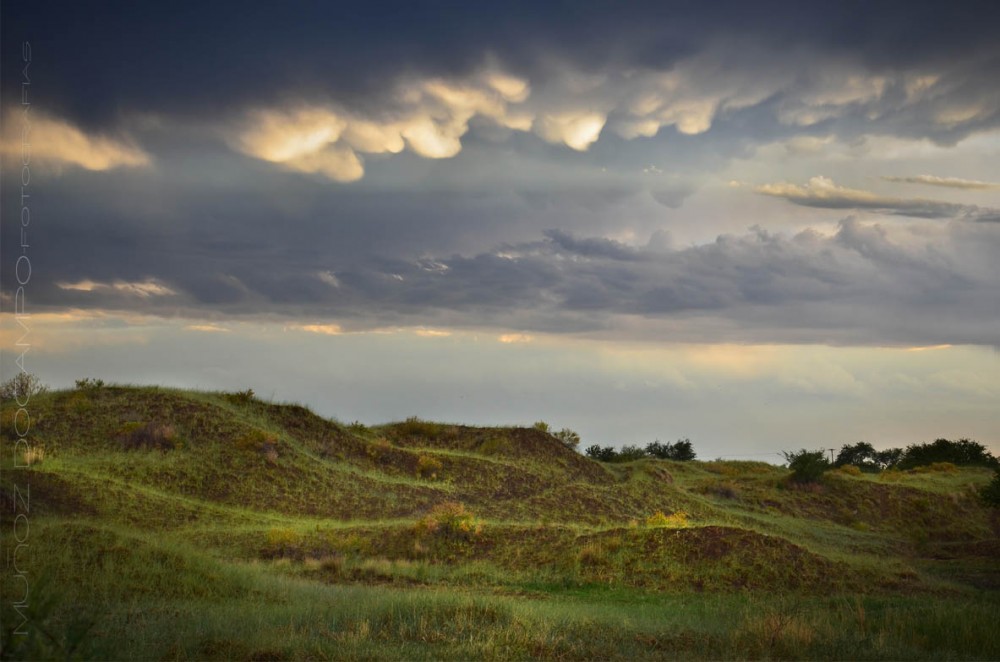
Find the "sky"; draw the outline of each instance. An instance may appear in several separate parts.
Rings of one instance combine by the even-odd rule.
[[[700,456],[780,460],[781,450],[833,448],[865,439],[878,448],[969,437],[1000,453],[1000,6],[993,2],[615,2],[105,3],[3,2],[0,22],[2,221],[0,228],[0,370],[5,378],[23,367],[57,388],[81,379],[229,390],[251,388],[263,397],[306,404],[322,415],[372,424],[411,417],[484,425],[548,423],[578,431],[587,447],[690,438]]]

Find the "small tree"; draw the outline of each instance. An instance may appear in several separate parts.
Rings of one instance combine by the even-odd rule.
[[[808,451],[804,449],[797,452],[783,452],[788,468],[792,470],[791,480],[798,483],[815,483],[831,467],[830,463],[825,457],[823,451]]]
[[[696,453],[694,452],[692,443],[689,439],[685,438],[674,443],[671,447],[671,459],[679,461],[693,461],[696,457]]]
[[[880,451],[876,451],[875,460],[880,469],[884,470],[896,468],[902,457],[904,451],[900,448],[891,448]]]
[[[841,449],[833,465],[837,467],[848,466],[857,466],[861,471],[872,472],[877,472],[879,468],[877,460],[877,452],[870,443],[861,441],[853,445],[845,444]]]
[[[44,393],[48,390],[38,377],[30,373],[20,371],[0,385],[0,399],[5,401],[9,400],[18,402],[22,404],[29,400],[32,396]]]

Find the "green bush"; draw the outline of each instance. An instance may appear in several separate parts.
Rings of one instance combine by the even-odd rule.
[[[646,453],[645,450],[636,445],[624,445],[618,452],[616,461],[623,462],[627,462],[637,460],[646,457]]]
[[[692,442],[688,439],[682,439],[673,444],[669,443],[665,444],[661,443],[657,440],[647,445],[645,449],[645,453],[650,456],[655,458],[681,461],[690,461],[695,459],[697,454],[693,451]]]
[[[222,394],[226,400],[236,405],[245,406],[252,404],[256,401],[256,394],[252,388],[249,388],[244,391],[239,391]]]
[[[986,505],[996,508],[1000,508],[1000,469],[998,467],[991,482],[980,491],[980,497]]]
[[[783,452],[788,467],[792,472],[791,481],[799,483],[816,483],[826,471],[831,468],[831,464],[825,457],[823,451],[808,451],[804,449],[797,452]]]

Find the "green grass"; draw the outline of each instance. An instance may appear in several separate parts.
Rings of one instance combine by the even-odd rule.
[[[46,394],[31,400],[33,444],[45,448],[44,460],[28,469],[15,468],[13,452],[0,454],[0,497],[10,513],[15,489],[31,484],[30,543],[17,558],[31,565],[30,637],[11,635],[21,617],[11,611],[15,577],[11,536],[0,539],[4,571],[3,658],[260,659],[705,659],[1000,659],[1000,517],[976,498],[992,474],[980,468],[854,476],[831,472],[816,486],[792,486],[786,470],[763,463],[640,461],[606,466],[583,457],[536,429],[466,427],[418,420],[370,427],[321,419],[304,407],[224,394],[144,387],[107,386]],[[417,524],[443,502],[460,502],[484,523],[481,533]],[[163,448],[136,448],[130,432],[148,425],[162,432]],[[0,434],[10,435],[10,411],[0,410]]]

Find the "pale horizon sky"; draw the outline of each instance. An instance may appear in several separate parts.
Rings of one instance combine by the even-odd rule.
[[[971,437],[1000,454],[1000,15],[996,3],[603,3],[547,4],[292,3],[282,7],[173,3],[168,7],[41,2],[4,6],[2,52],[0,372],[11,375],[21,333],[14,306],[29,314],[25,367],[56,387],[80,378],[225,390],[252,388],[263,397],[305,403],[323,415],[375,424],[413,415],[467,424],[530,424],[538,420],[579,431],[586,446],[691,439],[700,457],[745,456],[866,441],[880,447]],[[28,198],[20,197],[23,155],[30,154]]]

